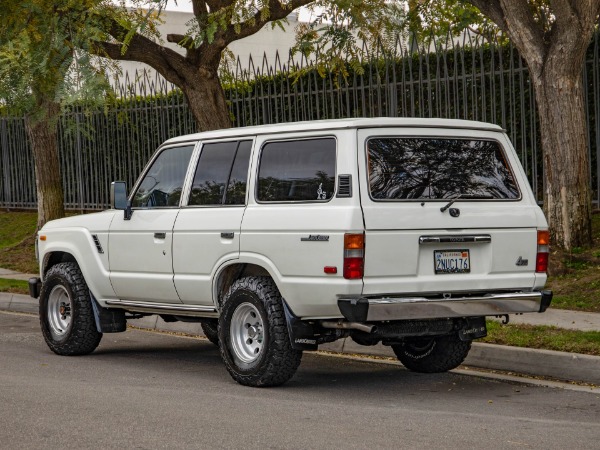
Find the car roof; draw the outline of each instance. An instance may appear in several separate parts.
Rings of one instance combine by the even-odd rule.
[[[352,118],[348,119],[319,120],[315,121],[293,122],[215,130],[180,136],[168,140],[164,144],[170,144],[195,140],[203,140],[221,138],[237,138],[249,136],[305,131],[333,130],[338,129],[396,127],[437,128],[467,129],[503,132],[502,128],[498,125],[476,121],[452,119],[428,118]]]

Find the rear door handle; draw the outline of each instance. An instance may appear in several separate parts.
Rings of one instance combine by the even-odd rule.
[[[234,232],[222,232],[221,234],[221,238],[226,239],[233,239],[234,237]]]
[[[162,232],[158,232],[154,233],[154,238],[159,239],[165,239],[166,237],[166,233]]]

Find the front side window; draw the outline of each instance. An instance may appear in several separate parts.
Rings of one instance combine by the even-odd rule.
[[[518,199],[520,195],[516,182],[499,143],[491,140],[474,140],[464,139],[383,137],[368,139],[367,145],[370,193],[373,200],[414,200],[445,199],[458,197],[468,199]]]
[[[179,206],[185,176],[194,147],[193,145],[181,147],[173,147],[164,149],[154,161],[141,182],[132,200],[132,207],[142,207],[146,208],[165,207],[175,207]]]
[[[205,205],[244,205],[245,201],[248,170],[252,141],[208,143],[203,145],[193,182],[188,205],[192,206]]]
[[[336,142],[334,138],[320,138],[292,141],[271,142],[264,145],[261,156],[258,178],[257,200],[265,202],[313,201],[325,201],[332,198],[335,188]]]

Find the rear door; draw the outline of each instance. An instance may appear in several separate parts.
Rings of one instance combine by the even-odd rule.
[[[173,259],[174,281],[179,296],[184,303],[213,306],[212,289],[213,274],[224,262],[239,258],[240,229],[246,203],[248,170],[253,140],[248,139],[237,141],[203,143],[188,199],[184,204],[175,222],[173,241]]]
[[[359,163],[361,174],[361,202],[363,207],[366,235],[364,294],[394,294],[429,293],[434,294],[511,289],[531,289],[535,281],[535,265],[539,212],[513,150],[503,133],[479,130],[451,129],[445,130],[403,128],[399,129],[364,129],[358,131]]]

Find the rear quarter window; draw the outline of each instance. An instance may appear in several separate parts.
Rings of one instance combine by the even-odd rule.
[[[261,202],[312,202],[327,201],[332,198],[335,188],[336,140],[332,138],[321,138],[317,139],[309,139],[269,142],[262,147],[258,177],[257,200]]]
[[[375,137],[367,140],[367,147],[370,195],[374,201],[399,200],[440,200],[457,197],[468,199],[514,200],[520,199],[520,191],[500,143],[492,140],[433,138]]]

